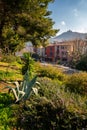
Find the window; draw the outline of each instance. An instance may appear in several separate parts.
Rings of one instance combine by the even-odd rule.
[[[50,51],[52,51],[52,47],[50,47]]]
[[[61,46],[61,49],[64,49],[64,46]]]
[[[64,52],[62,52],[62,55],[64,55]]]
[[[59,46],[57,46],[57,49],[59,49]]]
[[[53,52],[50,52],[50,56],[53,56]]]

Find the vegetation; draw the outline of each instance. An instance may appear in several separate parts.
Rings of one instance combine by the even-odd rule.
[[[30,96],[31,91],[33,86],[35,85],[37,77],[35,76],[31,81],[30,79],[28,71],[27,71],[24,77],[24,79],[20,84],[17,82],[15,82],[16,86],[15,88],[14,88],[10,86],[6,86],[5,89],[8,88],[10,93],[11,89],[13,93],[13,94],[15,98],[15,102],[18,103],[21,101],[23,101],[27,100]],[[35,88],[32,89],[35,90],[37,89]],[[36,91],[34,91],[34,92],[35,92]]]
[[[33,58],[32,58],[30,53],[24,53],[22,57],[23,63],[21,64],[23,64],[22,68],[22,72],[23,76],[27,71],[29,72],[29,76],[33,77],[32,76],[34,71],[34,62]]]
[[[68,78],[66,82],[66,89],[67,89],[71,92],[77,93],[83,95],[87,95],[87,73],[85,72],[79,72],[81,73],[73,74],[70,76]]]
[[[65,75],[61,72],[63,71],[55,67],[53,67],[50,65],[46,66],[39,66],[38,71],[37,69],[37,73],[38,73],[40,77],[48,77],[52,79],[57,79],[61,81],[63,81],[65,77]]]
[[[87,127],[87,104],[86,81],[87,73],[80,73],[69,75],[69,77],[65,75],[58,69],[51,66],[48,67],[48,72],[46,69],[47,67],[42,66],[38,63],[36,64],[35,67],[38,74],[39,71],[39,74],[37,80],[42,84],[38,87],[37,85],[34,87],[38,89],[38,93],[36,95],[32,90],[31,96],[26,101],[26,106],[22,101],[18,104],[14,104],[14,98],[12,94],[2,93],[0,93],[0,126],[1,130],[5,129],[6,130],[16,129],[31,130],[37,130],[35,129],[41,130],[45,130],[52,129],[56,130],[61,129],[72,130],[74,129],[79,130]],[[62,78],[58,78],[57,73],[57,71],[59,71],[58,75],[62,75]],[[46,73],[47,74],[42,75],[43,69],[45,74]],[[52,73],[54,77],[49,76],[51,75]]]
[[[52,29],[52,27],[54,23],[50,17],[49,19],[49,15],[52,13],[49,11],[48,10],[48,4],[51,2],[53,2],[53,0],[33,0],[35,1],[27,0],[23,0],[19,1],[15,0],[14,1],[10,0],[0,0],[0,48],[2,48],[2,52],[5,54],[16,54],[14,53],[24,47],[24,43],[27,41],[31,41],[33,45],[37,46],[41,44],[43,45],[47,43],[47,41],[50,37],[55,35],[57,31],[58,30]]]
[[[0,62],[0,82],[1,80],[6,81],[17,81],[15,80],[19,81],[17,80],[22,80],[23,78],[22,74],[21,76],[21,71],[22,65],[20,64],[16,61],[17,62],[12,62],[8,63],[4,62]]]
[[[5,100],[3,103],[1,99],[1,104],[3,104],[3,111],[5,111],[5,118],[4,123],[0,122],[3,129],[4,128],[5,128],[7,123],[8,128],[10,129],[14,128],[15,129],[20,129],[27,130],[25,129],[33,130],[37,130],[35,129],[42,130],[55,129],[53,130],[62,129],[67,129],[71,130],[76,129],[80,129],[86,127],[87,127],[87,105],[86,101],[87,97],[84,97],[80,95],[75,94],[71,94],[69,91],[65,92],[64,87],[63,85],[62,87],[58,80],[52,80],[48,78],[44,77],[46,78],[38,78],[39,82],[41,82],[41,85],[38,90],[38,95],[34,95],[33,92],[29,100],[27,100],[26,104],[26,108],[21,101],[20,105],[14,104],[8,108],[10,109],[10,113],[7,115],[8,110],[4,107],[5,103]],[[9,99],[8,94],[7,96],[7,100],[11,102]],[[8,120],[6,120],[6,117],[8,117]],[[6,103],[9,104],[9,103],[10,102]],[[3,95],[2,96],[3,98]]]
[[[76,69],[80,70],[87,71],[87,55],[83,55],[76,65]]]
[[[12,81],[10,86],[4,87],[8,89],[13,93],[8,93],[2,89],[2,86],[0,86],[0,130],[13,130],[11,129],[17,130],[21,129],[22,130],[79,130],[83,128],[87,128],[87,72],[83,73],[73,74],[70,76],[63,74],[62,71],[55,67],[49,66],[42,66],[39,64],[34,63],[29,53],[24,53],[22,60],[18,57],[14,57],[16,51],[19,51],[23,47],[25,42],[28,41],[32,42],[35,47],[41,45],[45,46],[48,41],[46,41],[58,31],[52,28],[54,22],[49,18],[50,12],[47,8],[49,3],[54,1],[52,0],[23,0],[19,1],[15,0],[14,1],[10,0],[0,0],[0,47],[4,54],[1,60],[0,69],[0,80],[8,81]],[[38,87],[35,83],[36,83],[37,76],[34,77],[33,74],[38,76],[38,81],[42,84]],[[11,86],[14,79],[17,86]],[[23,82],[19,83],[17,82],[20,78]],[[36,71],[34,73],[34,65]],[[14,101],[14,95],[15,97],[15,104]],[[6,61],[8,63],[2,63]],[[23,79],[23,75],[25,75],[24,77]],[[26,101],[26,105],[25,102],[23,102]]]

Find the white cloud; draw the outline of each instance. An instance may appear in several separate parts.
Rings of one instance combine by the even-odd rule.
[[[79,10],[75,9],[73,11],[74,16],[78,17],[76,16],[78,16],[78,11]]]
[[[80,27],[79,32],[86,33],[87,33],[87,27],[83,27],[85,28],[81,28]]]
[[[61,25],[65,26],[66,25],[65,21],[61,21]]]
[[[77,27],[79,28],[72,29],[72,31],[77,32],[83,33],[87,33],[87,27]]]

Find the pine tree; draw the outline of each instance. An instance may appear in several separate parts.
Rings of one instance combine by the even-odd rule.
[[[17,0],[0,0],[0,47],[5,54],[13,53],[23,48],[25,42],[30,41],[31,41],[34,46],[43,45],[45,44],[50,37],[55,35],[57,32],[57,30],[52,28],[54,23],[50,17],[48,16],[52,13],[49,11],[48,10],[48,6],[50,2],[53,2],[53,0]]]

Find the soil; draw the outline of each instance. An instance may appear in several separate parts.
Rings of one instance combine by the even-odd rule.
[[[15,86],[13,84],[5,82],[6,81],[0,81],[0,92],[7,92],[9,90],[7,89],[3,89],[7,86]]]

